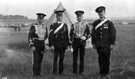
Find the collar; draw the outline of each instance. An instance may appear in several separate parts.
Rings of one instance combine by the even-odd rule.
[[[79,21],[75,22],[78,24],[82,24],[83,22],[84,21],[78,22]]]
[[[63,22],[57,21],[58,25],[59,24]]]
[[[45,25],[43,23],[41,24],[37,23],[37,25]]]
[[[104,18],[101,19],[100,17],[101,22],[102,21],[107,18],[105,18],[105,16]]]

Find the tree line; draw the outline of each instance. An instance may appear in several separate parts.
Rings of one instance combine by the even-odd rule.
[[[0,19],[30,19],[26,16],[20,15],[4,15],[0,14]]]

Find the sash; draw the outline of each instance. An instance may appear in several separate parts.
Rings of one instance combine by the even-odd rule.
[[[103,21],[98,24],[95,28],[95,30],[100,27],[103,23],[104,23],[109,19],[104,19]]]
[[[54,30],[52,28],[49,33],[50,33]]]
[[[63,23],[54,31],[54,35],[56,33],[63,27],[64,23]]]

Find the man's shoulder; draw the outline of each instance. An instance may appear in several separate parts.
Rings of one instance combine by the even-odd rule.
[[[64,26],[67,26],[66,22],[65,24],[64,22]]]
[[[38,24],[37,23],[34,23],[30,24],[30,27],[32,28],[36,27],[34,26]]]
[[[32,25],[38,25],[38,23],[32,23]]]
[[[73,26],[78,24],[78,22],[77,22],[76,22],[71,25]]]
[[[97,24],[99,24],[100,23],[100,19],[95,20],[92,24],[94,28]]]
[[[31,26],[39,25],[38,24],[38,23],[32,23]]]
[[[112,23],[114,22],[112,20],[108,18],[107,21],[107,22]]]
[[[83,21],[82,24],[86,26],[89,26],[88,22]]]
[[[56,23],[52,23],[51,26],[57,25],[56,24]]]

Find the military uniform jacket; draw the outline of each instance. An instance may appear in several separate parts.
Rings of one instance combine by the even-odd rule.
[[[40,40],[44,40],[45,41],[47,39],[48,35],[48,31],[46,25],[42,24],[34,23],[36,24],[33,24],[30,28],[28,35],[28,39],[29,45],[30,47],[34,46],[34,40],[36,39]]]
[[[56,23],[51,24],[50,28],[49,39],[49,46],[60,47],[67,47],[68,43],[69,43],[68,30],[67,24],[64,23],[62,27],[62,29],[61,27],[55,34],[54,31],[59,27],[60,27],[61,23],[56,22]]]
[[[102,21],[99,19],[97,20],[93,23],[92,34],[92,44],[95,45],[97,46],[95,47],[104,47],[108,46],[113,45],[115,44],[116,34],[116,30],[114,26],[113,22],[112,22],[109,20],[108,20],[96,29],[94,28]]]
[[[76,22],[76,23],[71,25],[70,37],[70,41],[71,41],[73,45],[78,45],[83,44],[81,45],[86,45],[86,41],[90,36],[90,30],[88,24],[85,22]],[[82,35],[83,36],[86,37],[86,40],[81,40]]]

